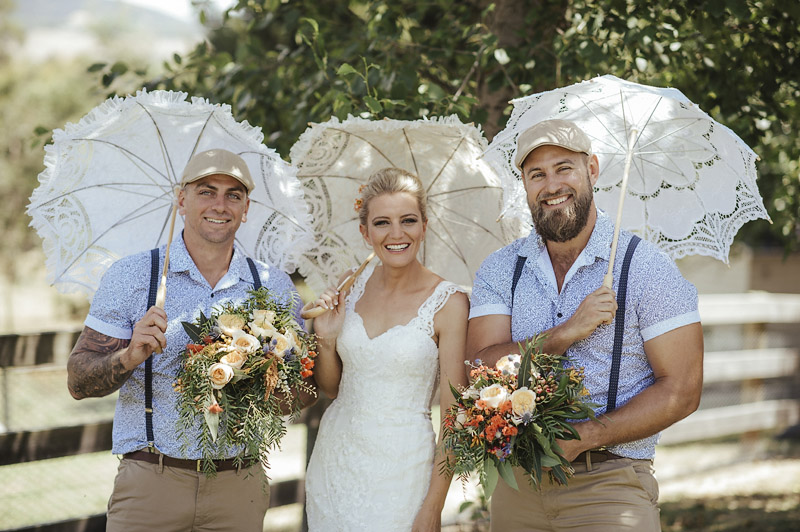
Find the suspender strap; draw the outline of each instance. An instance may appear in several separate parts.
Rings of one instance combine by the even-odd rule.
[[[518,256],[516,261],[515,268],[512,280],[511,293],[511,301],[512,313],[513,315],[513,310],[515,291],[517,285],[522,273],[524,265],[528,257]]]
[[[607,406],[606,412],[610,412],[616,408],[616,403],[624,330],[627,286],[627,282],[630,263],[635,250],[641,239],[635,234],[630,241],[623,262],[618,287],[617,297],[618,307],[615,318],[615,331],[612,355],[612,361],[609,384]]]
[[[152,355],[145,360],[145,407],[146,435],[149,448],[154,448],[154,442],[153,423],[152,416],[153,412],[152,405],[153,388],[152,379]],[[159,280],[159,250],[154,248],[151,252],[151,274],[147,309],[155,305]],[[255,289],[261,288],[262,284],[254,261],[248,257],[247,262],[252,275]]]
[[[253,278],[254,288],[256,291],[262,287],[261,279],[255,264],[253,260],[249,257],[246,258],[247,262]]]
[[[154,443],[153,423],[152,416],[153,412],[152,407],[152,360],[153,354],[145,360],[145,408],[146,436],[149,448],[154,448]],[[159,249],[151,249],[151,274],[147,308],[148,309],[155,305],[159,280]]]

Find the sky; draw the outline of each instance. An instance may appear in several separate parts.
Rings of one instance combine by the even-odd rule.
[[[119,0],[125,3],[147,7],[173,16],[188,22],[196,22],[196,15],[191,4],[191,0]],[[214,3],[222,9],[226,8],[233,4],[235,0],[214,0]]]

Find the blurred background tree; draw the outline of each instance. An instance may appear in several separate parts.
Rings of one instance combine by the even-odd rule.
[[[800,3],[777,0],[701,0],[689,3],[681,0],[656,0],[645,3],[632,0],[353,0],[347,2],[308,0],[239,0],[217,20],[211,20],[206,0],[193,0],[209,29],[208,38],[188,54],[174,56],[161,75],[144,77],[146,87],[179,90],[232,105],[236,117],[263,127],[269,144],[287,158],[291,146],[310,123],[353,115],[407,119],[455,113],[463,120],[480,123],[489,139],[502,128],[511,110],[507,100],[605,74],[654,85],[676,87],[716,119],[734,129],[759,155],[759,185],[774,223],[747,223],[737,238],[755,246],[772,245],[795,251],[800,243],[799,138],[794,132],[800,127],[800,82],[796,72],[800,50]],[[112,67],[100,65],[105,86],[117,92],[117,76]]]

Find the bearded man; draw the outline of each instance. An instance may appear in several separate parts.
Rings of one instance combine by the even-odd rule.
[[[536,231],[488,256],[477,272],[473,289],[466,353],[490,366],[509,353],[519,353],[518,343],[546,332],[543,352],[567,355],[572,366],[584,368],[589,400],[601,406],[596,411],[597,419],[573,424],[581,439],[558,442],[575,473],[566,486],[543,480],[538,488],[532,488],[523,470],[515,471],[519,492],[499,481],[491,503],[492,531],[660,531],[657,482],[654,476],[653,460],[659,432],[697,409],[702,387],[703,340],[695,287],[683,278],[673,261],[656,247],[622,230],[619,237],[620,255],[631,255],[615,262],[613,289],[601,286],[609,261],[614,226],[607,215],[595,207],[592,188],[599,176],[599,163],[587,135],[571,121],[549,120],[536,124],[518,135],[515,163],[520,171]]]

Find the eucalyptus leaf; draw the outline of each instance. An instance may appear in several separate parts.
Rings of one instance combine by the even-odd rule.
[[[519,490],[518,485],[515,478],[511,464],[507,461],[500,461],[497,466],[499,474],[509,486],[518,491]]]
[[[219,417],[220,417],[219,413],[213,413],[209,411],[209,407],[216,402],[211,396],[209,395],[204,403],[204,417],[210,433],[212,441],[216,442],[218,435],[218,430],[220,421]]]
[[[483,485],[485,497],[489,499],[496,487],[499,476],[498,470],[493,459],[487,456],[484,460],[484,464],[485,484]]]

